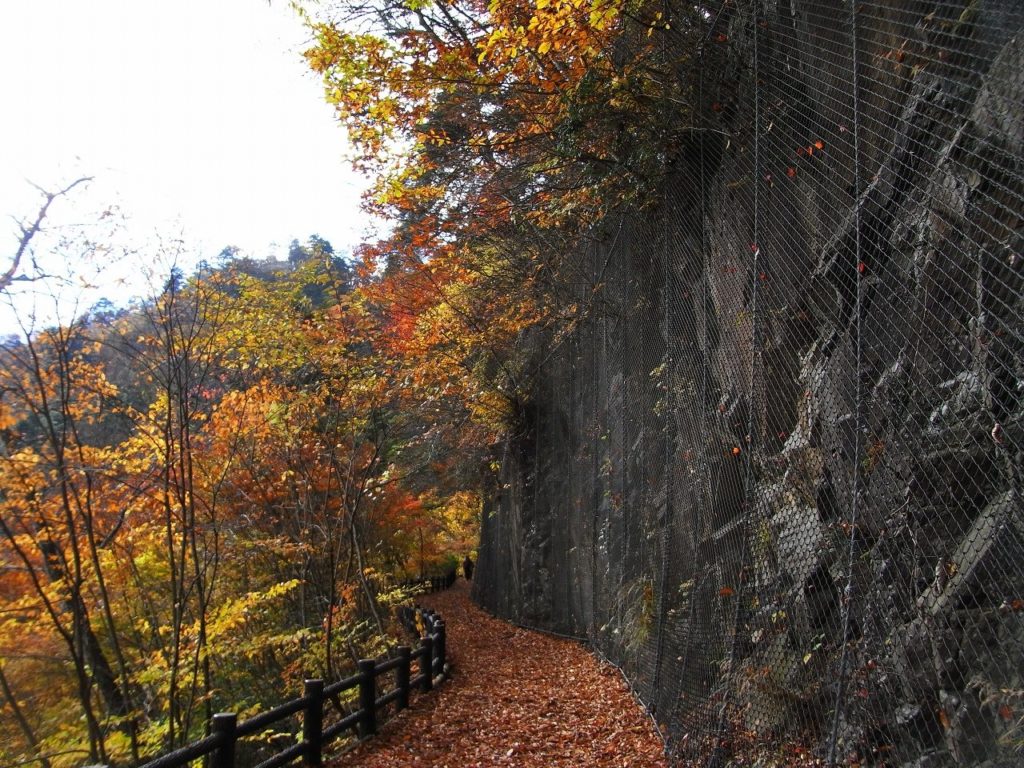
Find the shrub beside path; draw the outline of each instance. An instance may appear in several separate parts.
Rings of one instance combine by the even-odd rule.
[[[519,766],[526,768],[593,766],[604,768],[631,766],[667,768],[661,740],[652,723],[631,694],[617,670],[598,660],[577,643],[521,629],[487,615],[469,600],[469,585],[460,578],[450,590],[421,598],[421,603],[439,612],[447,624],[447,653],[453,667],[452,677],[428,696],[414,696],[411,708],[387,720],[377,735],[332,762],[334,768],[389,768],[397,766],[452,768],[483,768],[489,766]]]

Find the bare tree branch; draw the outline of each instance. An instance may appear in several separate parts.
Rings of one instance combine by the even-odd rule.
[[[47,215],[50,207],[55,200],[68,194],[76,187],[92,180],[92,177],[81,177],[56,192],[50,192],[37,186],[44,197],[44,201],[31,222],[19,221],[18,224],[21,231],[17,248],[6,271],[0,274],[0,292],[6,290],[13,281],[20,280],[32,280],[32,277],[17,274],[25,255],[28,251],[32,240],[38,234]]]

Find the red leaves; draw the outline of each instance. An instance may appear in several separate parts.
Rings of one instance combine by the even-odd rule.
[[[449,656],[453,658],[454,676],[428,697],[413,697],[412,707],[386,724],[377,738],[367,741],[339,759],[337,767],[456,766],[467,768],[504,765],[536,768],[580,766],[619,767],[623,765],[666,766],[661,739],[614,668],[601,664],[578,644],[520,629],[488,616],[468,602],[465,582],[460,581],[452,589],[421,600],[445,616]]]
[[[820,139],[806,146],[797,147],[796,154],[801,157],[812,157],[815,151],[822,151],[826,144]]]
[[[818,139],[807,145],[798,146],[795,151],[798,158],[803,159],[808,159],[813,157],[814,153],[823,151],[825,147],[825,141]],[[794,165],[787,167],[785,173],[788,178],[793,179],[798,175],[798,168]]]

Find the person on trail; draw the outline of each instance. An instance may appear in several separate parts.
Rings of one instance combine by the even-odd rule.
[[[464,576],[466,580],[472,580],[472,577],[474,568],[474,564],[471,558],[467,555],[464,560],[462,565],[463,567]]]

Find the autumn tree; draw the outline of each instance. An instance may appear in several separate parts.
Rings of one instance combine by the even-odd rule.
[[[52,652],[51,664],[68,663],[67,694],[78,705],[87,733],[83,753],[95,760],[106,759],[111,727],[121,734],[133,756],[138,754],[130,681],[123,648],[116,633],[104,551],[124,520],[101,502],[110,480],[105,447],[88,441],[89,427],[101,419],[113,390],[100,368],[88,362],[83,324],[74,322],[34,333],[24,323],[25,337],[10,336],[0,350],[0,552],[5,595],[11,601],[0,626],[0,641],[9,664],[1,675],[5,702],[14,713],[23,738],[31,750],[40,751],[44,740],[16,696],[25,670],[38,674],[37,665]],[[34,252],[51,204],[88,179],[80,179],[55,193],[44,193],[44,202],[31,222],[22,222],[17,246],[0,288],[12,309],[19,305],[7,291],[16,280],[39,282],[53,278],[43,272]],[[43,654],[24,654],[23,649],[36,646]]]
[[[88,755],[95,760],[107,760],[108,727],[112,723],[129,737],[132,751],[137,753],[128,670],[116,628],[103,551],[125,520],[101,501],[110,481],[106,448],[81,441],[81,431],[104,410],[112,391],[101,371],[88,363],[83,354],[82,327],[73,325],[55,328],[3,348],[4,364],[0,382],[5,414],[5,439],[0,458],[3,468],[0,495],[0,531],[3,547],[2,561],[22,584],[16,609],[4,624],[3,642],[9,647],[29,647],[25,640],[34,638],[39,647],[53,649],[55,661],[66,658],[73,672],[71,683],[88,735]]]
[[[648,204],[692,128],[692,92],[679,71],[695,49],[695,34],[705,10],[699,6],[605,0],[541,0],[517,2],[371,0],[331,3],[326,10],[304,10],[316,42],[306,54],[311,67],[323,76],[327,94],[355,145],[354,163],[377,178],[366,207],[394,223],[393,235],[362,250],[365,273],[376,278],[368,290],[388,318],[384,336],[428,395],[455,398],[492,439],[515,424],[532,389],[531,339],[562,339],[594,302],[579,300],[580,290],[566,288],[587,283],[592,297],[602,292],[603,282],[576,271],[573,255],[602,233],[602,223],[622,207]]]

